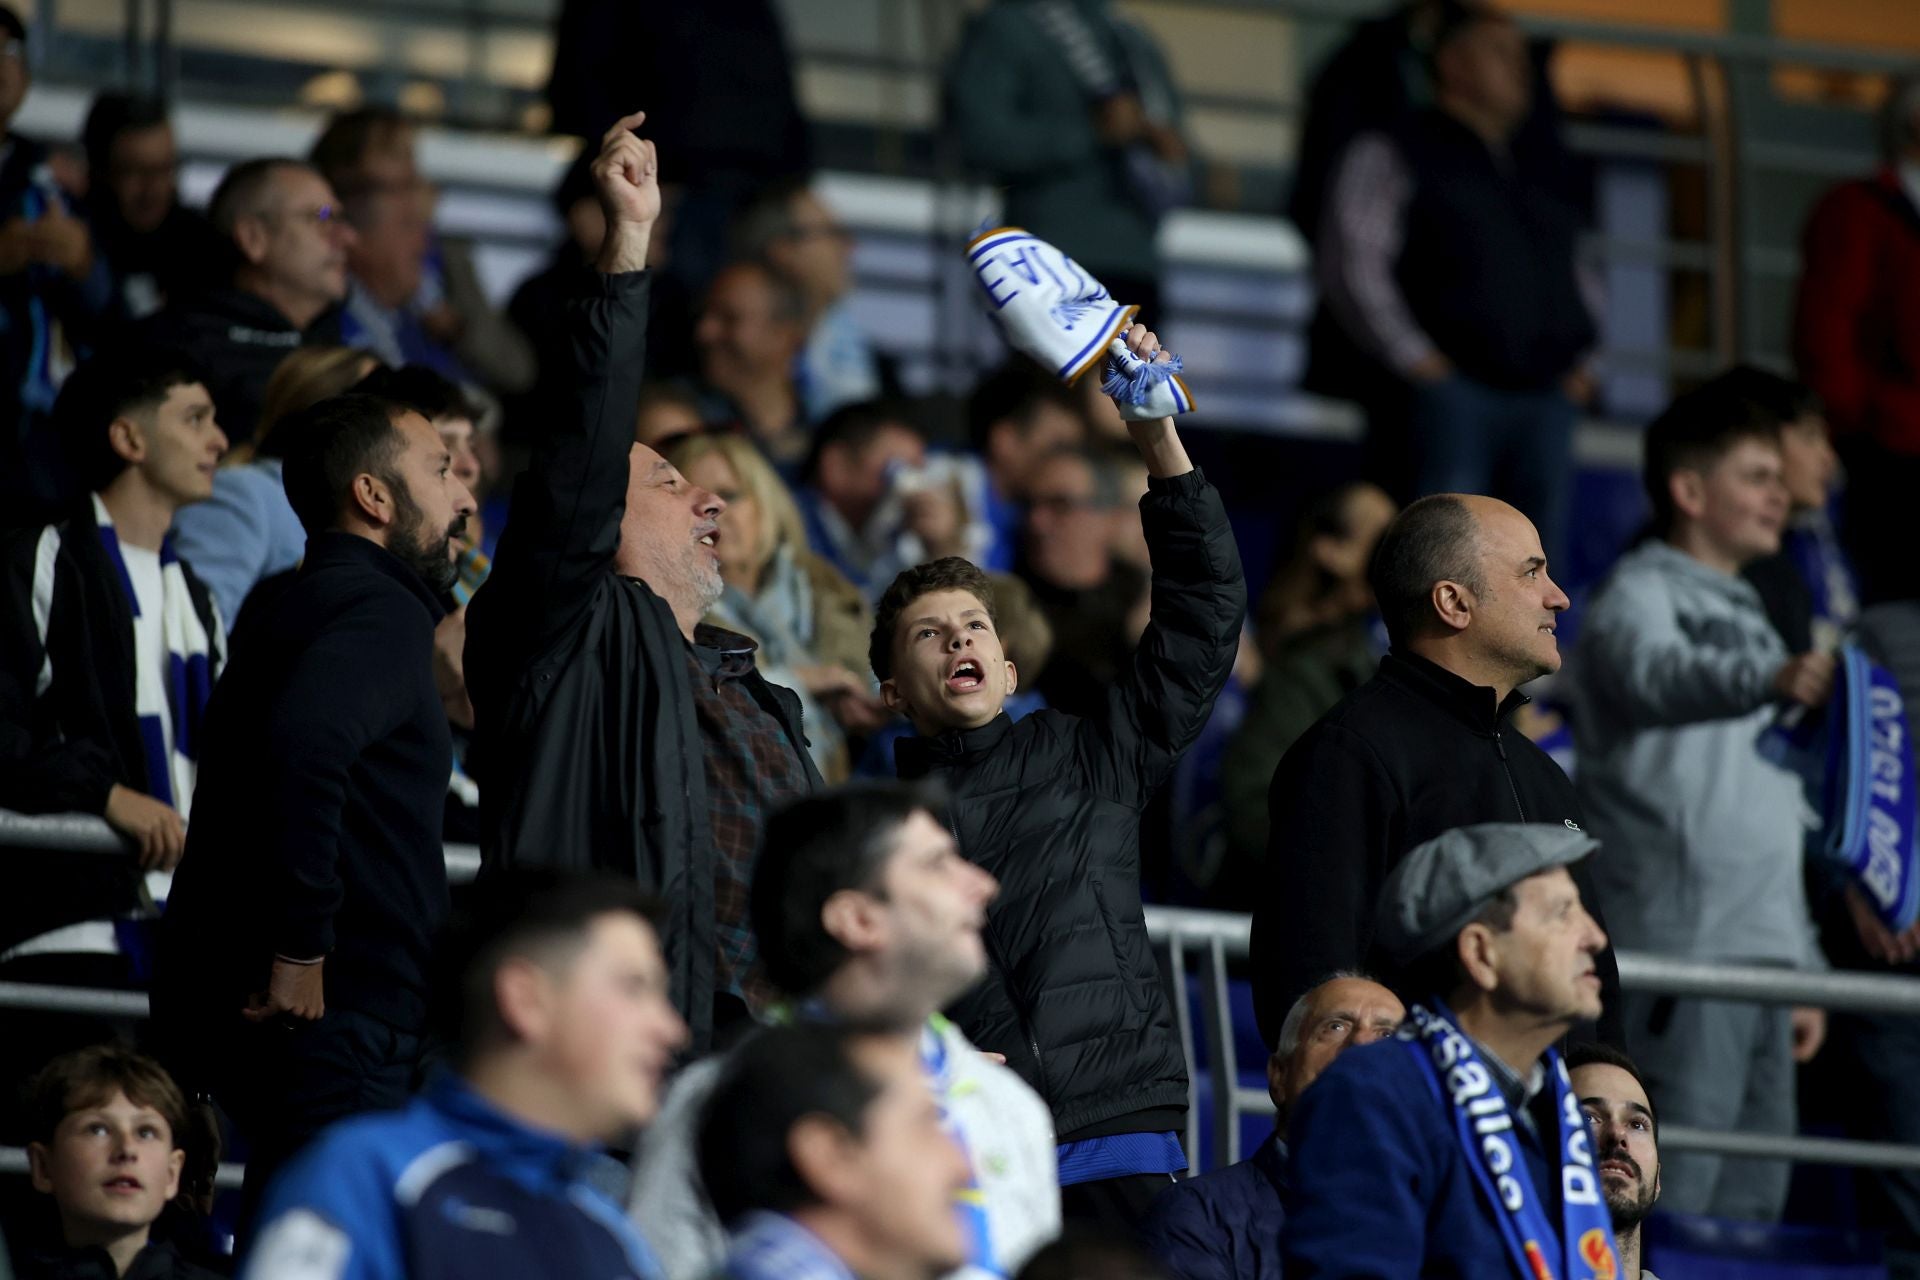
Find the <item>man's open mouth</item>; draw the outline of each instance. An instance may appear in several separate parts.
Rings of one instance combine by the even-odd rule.
[[[982,666],[974,659],[963,659],[950,670],[946,682],[949,688],[956,692],[972,692],[982,687],[984,680],[984,672]]]

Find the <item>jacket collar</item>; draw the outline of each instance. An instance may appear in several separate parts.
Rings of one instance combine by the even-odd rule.
[[[1268,1179],[1277,1193],[1284,1194],[1287,1188],[1287,1147],[1281,1136],[1280,1130],[1276,1128],[1248,1159]]]
[[[897,740],[895,747],[896,769],[900,777],[909,779],[923,776],[937,768],[966,764],[995,749],[1011,731],[1013,721],[1004,710],[987,724],[974,729],[952,729],[930,738],[916,735]]]
[[[401,584],[420,601],[436,624],[446,615],[445,604],[412,569],[384,547],[357,535],[336,530],[329,530],[310,536],[301,568],[302,574],[332,565],[353,565],[377,571]]]
[[[1492,687],[1476,685],[1420,655],[1394,648],[1381,662],[1379,675],[1390,683],[1414,693],[1445,711],[1477,733],[1492,734],[1502,729],[1512,714],[1532,700],[1516,689],[1503,701],[1497,701]]]
[[[472,1147],[481,1162],[525,1181],[569,1184],[584,1180],[589,1169],[602,1157],[596,1147],[582,1145],[562,1135],[534,1127],[505,1112],[473,1090],[463,1078],[448,1070],[431,1078],[422,1094],[427,1105],[455,1123],[462,1141]]]

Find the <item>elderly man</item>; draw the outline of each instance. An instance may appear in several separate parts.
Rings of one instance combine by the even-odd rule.
[[[1285,1128],[1289,1112],[1309,1085],[1345,1050],[1393,1036],[1406,1012],[1400,999],[1385,987],[1359,974],[1341,972],[1301,997],[1289,1012],[1277,1047],[1267,1063],[1269,1090],[1279,1116],[1275,1131],[1248,1160],[1180,1183],[1156,1198],[1143,1233],[1154,1254],[1183,1280],[1278,1280],[1281,1275],[1280,1240],[1286,1172]]]
[[[1571,1047],[1567,1057],[1570,1080],[1593,1136],[1594,1151],[1615,1235],[1623,1280],[1659,1280],[1641,1267],[1641,1226],[1661,1194],[1657,1114],[1637,1067],[1626,1054],[1603,1044],[1584,1044]]]
[[[1380,940],[1403,971],[1410,1018],[1396,1038],[1343,1055],[1303,1097],[1289,1124],[1290,1171],[1281,1249],[1286,1273],[1304,1276],[1581,1277],[1620,1274],[1590,1134],[1555,1043],[1578,1021],[1597,1017],[1602,995],[1595,960],[1607,942],[1567,869],[1597,849],[1594,839],[1557,824],[1485,824],[1450,831],[1413,849],[1388,879],[1380,913]]]
[[[695,1049],[709,1048],[715,1023],[743,1018],[755,961],[746,894],[764,813],[820,783],[802,735],[798,698],[759,675],[750,639],[698,624],[723,591],[716,542],[724,501],[687,481],[651,448],[632,443],[645,351],[649,275],[643,268],[660,200],[654,151],[629,131],[645,117],[637,113],[608,130],[593,171],[609,226],[589,293],[572,303],[575,400],[542,438],[518,490],[489,578],[471,604],[465,672],[479,727],[471,759],[481,787],[485,865],[547,864],[616,870],[635,877],[671,906],[662,928],[675,1002],[690,1023]]]
[[[1544,822],[1579,831],[1584,820],[1572,783],[1552,759],[1511,726],[1512,715],[1529,701],[1517,688],[1561,667],[1554,628],[1569,600],[1550,577],[1538,534],[1529,519],[1503,501],[1467,495],[1437,495],[1409,505],[1387,529],[1374,556],[1369,578],[1393,646],[1376,675],[1319,720],[1283,757],[1269,792],[1268,886],[1254,910],[1254,994],[1263,1037],[1275,1040],[1282,1011],[1324,974],[1365,964],[1391,982],[1395,969],[1372,948],[1379,888],[1408,849],[1451,828],[1488,821]],[[1602,1039],[1617,1043],[1617,971],[1609,950],[1597,964],[1606,995]],[[1584,868],[1575,868],[1585,901],[1594,902]]]

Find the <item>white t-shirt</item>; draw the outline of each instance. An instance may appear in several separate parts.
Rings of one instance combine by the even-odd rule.
[[[130,545],[123,541],[120,545],[121,556],[131,582],[138,609],[133,619],[136,670],[145,672],[151,688],[168,689],[168,655],[162,618],[163,582],[159,552]],[[150,713],[157,709],[166,754],[163,758],[172,762],[172,717],[166,708],[141,708]],[[136,674],[136,689],[140,682]]]

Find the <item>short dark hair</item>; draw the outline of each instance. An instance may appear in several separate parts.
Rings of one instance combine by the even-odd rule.
[[[1469,0],[1445,0],[1434,8],[1429,53],[1429,61],[1437,61],[1444,49],[1479,24],[1489,22],[1510,22],[1511,18],[1506,14],[1488,5]]]
[[[868,448],[888,427],[900,427],[925,440],[924,431],[900,402],[886,399],[875,399],[846,405],[834,411],[814,429],[808,454],[803,465],[802,476],[810,482],[817,478],[822,457],[829,448],[844,448],[856,453]]]
[[[1579,1068],[1592,1065],[1606,1065],[1618,1068],[1632,1077],[1646,1095],[1654,1134],[1657,1142],[1659,1126],[1657,1107],[1645,1078],[1633,1059],[1621,1049],[1601,1042],[1588,1041],[1569,1044],[1565,1056],[1565,1065],[1570,1072]]]
[[[1130,1239],[1115,1238],[1111,1233],[1097,1231],[1091,1228],[1069,1226],[1060,1236],[1033,1254],[1018,1274],[1017,1280],[1141,1280],[1171,1280],[1169,1273],[1162,1264]]]
[[[1653,512],[1652,527],[1661,538],[1671,533],[1677,514],[1670,491],[1670,479],[1677,471],[1709,468],[1744,440],[1756,440],[1779,447],[1781,421],[1773,411],[1742,393],[1750,379],[1732,370],[1675,398],[1648,426],[1645,434],[1643,481]]]
[[[125,133],[168,125],[171,119],[166,102],[158,97],[117,91],[106,91],[97,95],[91,105],[82,130],[82,143],[93,182],[100,183],[109,169],[113,144]]]
[[[735,255],[742,258],[762,258],[774,242],[792,234],[795,226],[792,209],[796,200],[810,191],[810,184],[805,177],[791,176],[774,180],[760,187],[734,216],[728,230],[729,244]]]
[[[923,596],[936,592],[957,590],[971,593],[978,599],[997,630],[998,622],[994,590],[988,575],[970,561],[960,557],[944,557],[901,572],[886,589],[879,601],[869,647],[869,661],[877,680],[891,679],[893,672],[892,649],[898,622],[903,612]]]
[[[760,277],[772,292],[773,313],[776,318],[791,325],[804,325],[807,313],[806,300],[797,283],[791,281],[762,257],[738,257],[728,262],[715,275],[715,279],[728,271],[745,270]]]
[[[940,797],[932,790],[905,783],[878,780],[848,784],[800,799],[775,813],[765,825],[750,890],[750,915],[766,977],[785,994],[799,999],[816,993],[845,961],[849,953],[823,926],[821,911],[833,894],[850,889],[877,893],[884,865],[895,850],[900,827],[917,811],[942,818]]]
[[[1423,498],[1407,506],[1384,532],[1370,562],[1369,580],[1392,644],[1403,645],[1425,630],[1430,620],[1432,587],[1442,580],[1458,581],[1477,593],[1485,589],[1480,574],[1480,546],[1477,520],[1458,495],[1442,494]]]
[[[274,429],[284,461],[283,484],[290,504],[309,536],[336,527],[356,476],[368,472],[395,486],[403,485],[395,465],[404,443],[395,423],[400,407],[372,395],[350,393],[325,399],[287,416]]]
[[[505,962],[539,952],[565,963],[585,946],[592,921],[609,914],[630,914],[646,922],[658,938],[660,913],[656,901],[630,878],[603,873],[577,874],[542,868],[520,868],[483,875],[475,884],[462,890],[434,952],[430,1022],[451,1047],[457,1066],[470,1065],[480,1052],[508,1036],[494,994],[494,978]]]
[[[1806,384],[1751,364],[1739,364],[1725,371],[1718,379],[1730,393],[1742,397],[1775,419],[1784,427],[1807,417],[1824,413],[1824,406],[1820,397]]]
[[[309,172],[317,172],[311,164],[288,157],[267,157],[243,161],[229,168],[216,188],[208,204],[208,219],[222,235],[231,238],[239,221],[245,217],[259,216],[266,212],[267,198],[275,176],[283,170],[291,169]]]
[[[397,407],[415,412],[433,423],[448,418],[463,418],[476,421],[479,416],[471,400],[459,385],[426,365],[410,364],[395,368],[380,366],[369,372],[352,390],[357,394],[370,395]]]
[[[14,8],[5,4],[0,4],[0,32],[17,40],[24,41],[27,37],[26,29],[22,20]]]
[[[1103,511],[1115,510],[1126,505],[1122,483],[1122,464],[1138,460],[1138,453],[1129,446],[1107,447],[1103,445],[1084,444],[1060,446],[1049,451],[1034,463],[1034,473],[1047,464],[1060,459],[1070,459],[1086,466],[1092,483],[1092,490],[1089,500],[1094,507]]]
[[[864,1136],[865,1112],[883,1090],[856,1065],[851,1051],[855,1042],[874,1034],[870,1030],[844,1024],[805,1024],[765,1029],[738,1046],[729,1057],[702,1112],[697,1137],[698,1168],[712,1207],[726,1225],[755,1210],[785,1213],[820,1202],[820,1195],[793,1166],[788,1135],[803,1118],[820,1117],[839,1125],[856,1138]]]
[[[1039,409],[1051,404],[1080,418],[1082,411],[1078,395],[1025,356],[1015,355],[976,384],[966,404],[970,446],[978,453],[985,454],[995,425],[1011,421],[1021,432],[1027,431]]]
[[[412,126],[407,117],[394,107],[374,104],[337,113],[330,119],[309,153],[309,160],[344,200],[362,194],[365,184],[361,172],[367,154],[377,140]]]
[[[109,429],[118,417],[151,412],[164,402],[174,387],[206,383],[205,374],[189,356],[176,349],[128,342],[116,350],[102,351],[75,368],[62,385],[53,409],[53,422],[63,450],[81,482],[93,493],[108,487],[128,464],[112,447]]]
[[[55,1057],[37,1072],[27,1086],[27,1107],[32,1141],[51,1143],[60,1124],[74,1111],[104,1103],[118,1091],[135,1104],[151,1108],[167,1120],[175,1146],[181,1146],[189,1123],[187,1103],[182,1091],[159,1062],[126,1046],[108,1043],[73,1050]]]
[[[1436,996],[1447,997],[1469,979],[1459,957],[1457,931],[1442,943],[1410,962],[1391,986],[1406,1004]],[[1482,924],[1496,933],[1503,933],[1512,928],[1520,902],[1513,886],[1509,886],[1494,897],[1469,923]]]

